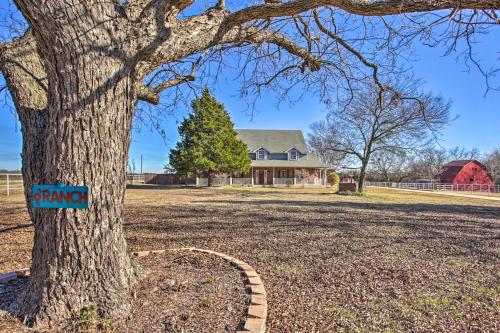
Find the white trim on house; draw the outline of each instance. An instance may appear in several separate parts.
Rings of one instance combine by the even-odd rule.
[[[293,148],[289,150],[288,155],[288,160],[295,161],[297,161],[298,160],[300,156],[299,157],[300,151],[298,149],[294,148]]]
[[[252,174],[252,178],[253,176],[255,180],[254,183],[256,185],[267,185],[268,183],[268,174],[267,170],[255,170],[255,174]],[[260,180],[260,176],[263,175],[262,183]]]
[[[262,146],[258,147],[259,148],[252,150],[254,151],[249,151],[252,153],[256,153],[258,150],[263,149],[267,152],[270,153],[270,151],[263,146]]]
[[[264,148],[260,148],[256,151],[255,155],[256,153],[256,160],[266,160],[267,158],[267,152]],[[262,152],[262,157],[261,155]]]
[[[297,148],[297,147],[294,146],[284,151],[286,153],[287,153],[292,150],[294,149],[298,151],[299,153],[303,154],[307,154],[307,152],[304,152]]]

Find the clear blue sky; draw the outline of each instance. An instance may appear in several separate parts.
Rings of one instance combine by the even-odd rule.
[[[421,46],[414,51],[419,60],[413,63],[415,75],[425,81],[424,89],[440,93],[444,96],[453,100],[452,113],[458,117],[443,133],[441,145],[445,147],[460,145],[468,148],[477,147],[483,152],[488,152],[496,147],[500,147],[500,92],[491,92],[485,97],[485,85],[483,79],[477,71],[466,72],[466,68],[463,62],[456,62],[454,56],[442,57],[443,49],[432,49]],[[300,101],[292,106],[285,102],[277,108],[279,97],[273,94],[269,94],[258,101],[252,115],[248,115],[248,110],[239,99],[236,87],[222,79],[213,93],[226,106],[237,128],[288,129],[300,129],[307,133],[311,123],[323,119],[326,113],[325,107],[312,95],[307,95]],[[167,160],[169,149],[174,146],[178,138],[177,129],[178,122],[184,117],[189,110],[182,108],[162,122],[162,128],[166,131],[167,139],[166,144],[157,132],[146,129],[133,133],[129,160],[134,160],[138,171],[140,164],[140,156],[143,155],[143,171],[148,172],[161,172]],[[0,169],[20,169],[21,140],[20,127],[15,114],[6,106],[0,103]],[[497,44],[500,36],[498,32],[485,38],[475,47],[479,57],[485,60],[484,65],[498,67],[499,57]]]

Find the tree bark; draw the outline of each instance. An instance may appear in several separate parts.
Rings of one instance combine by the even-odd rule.
[[[29,29],[22,38],[13,42],[0,46],[0,67],[12,96],[21,125],[23,143],[22,150],[22,171],[24,184],[43,184],[44,142],[47,112],[47,83],[45,69],[36,50],[36,43]],[[24,188],[28,210],[31,218],[34,222],[36,213],[31,207],[31,186],[25,186]]]
[[[113,44],[103,45],[104,33],[94,30],[95,34],[75,36],[71,31],[58,31],[55,27],[51,31],[58,42],[53,42],[48,36],[34,32],[35,39],[29,36],[0,50],[2,69],[17,108],[23,135],[23,173],[26,199],[35,230],[31,275],[27,286],[10,310],[39,326],[54,326],[79,314],[83,308],[95,304],[103,316],[114,318],[128,314],[131,288],[138,277],[139,271],[129,255],[122,229],[122,217],[130,134],[133,112],[137,99],[135,91],[135,74],[119,56],[110,56]],[[68,185],[87,185],[89,190],[89,209],[32,209],[31,204],[31,184],[59,184]],[[33,43],[43,46],[43,54],[37,53]],[[77,17],[87,18],[81,13],[72,13]],[[106,13],[102,13],[101,20],[106,21]]]
[[[82,308],[94,303],[106,316],[117,317],[127,312],[130,287],[135,280],[135,274],[122,231],[122,215],[126,175],[126,168],[134,97],[129,76],[109,80],[118,69],[110,63],[88,59],[85,68],[72,67],[72,72],[61,68],[60,73],[66,73],[51,78],[60,99],[49,99],[45,136],[37,139],[43,141],[45,155],[41,179],[47,184],[86,185],[89,189],[89,210],[65,209],[50,209],[38,210],[34,215],[35,234],[30,283],[23,297],[21,314],[31,317],[38,322],[52,324],[78,314]],[[22,160],[26,170],[34,169],[31,164],[38,161]],[[90,90],[85,86],[93,83],[100,87],[100,91]],[[87,77],[89,81],[78,81],[78,77]],[[26,145],[29,150],[35,145],[31,143]],[[90,95],[78,95],[90,91]]]
[[[367,169],[369,158],[370,157],[366,157],[366,158],[362,160],[362,166],[360,172],[360,176],[358,186],[358,193],[363,193],[365,189],[365,182]]]

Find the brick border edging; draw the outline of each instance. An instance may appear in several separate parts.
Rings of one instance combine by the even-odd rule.
[[[245,262],[220,252],[209,250],[190,247],[188,248],[169,249],[131,252],[138,257],[143,257],[152,254],[161,254],[167,251],[184,251],[197,252],[211,254],[221,257],[242,271],[248,281],[246,287],[251,291],[251,301],[247,311],[247,319],[245,322],[243,330],[237,331],[237,333],[265,333],[268,307],[267,306],[267,293],[260,277],[254,269],[254,268]]]
[[[211,254],[221,257],[242,271],[247,280],[246,287],[251,291],[251,301],[247,311],[247,319],[242,330],[236,333],[265,333],[265,327],[267,316],[267,296],[265,288],[260,277],[252,266],[240,260],[225,254],[209,250],[193,248],[184,248],[144,251],[132,252],[132,254],[138,257],[143,257],[152,254],[161,254],[167,251],[187,251]],[[21,277],[26,277],[30,275],[30,268],[25,268],[16,271],[0,274],[0,285],[4,284]]]

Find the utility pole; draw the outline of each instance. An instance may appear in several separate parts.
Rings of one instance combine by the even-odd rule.
[[[143,156],[141,153],[141,163],[140,161],[141,165],[140,170],[141,170],[141,174],[143,174]]]

